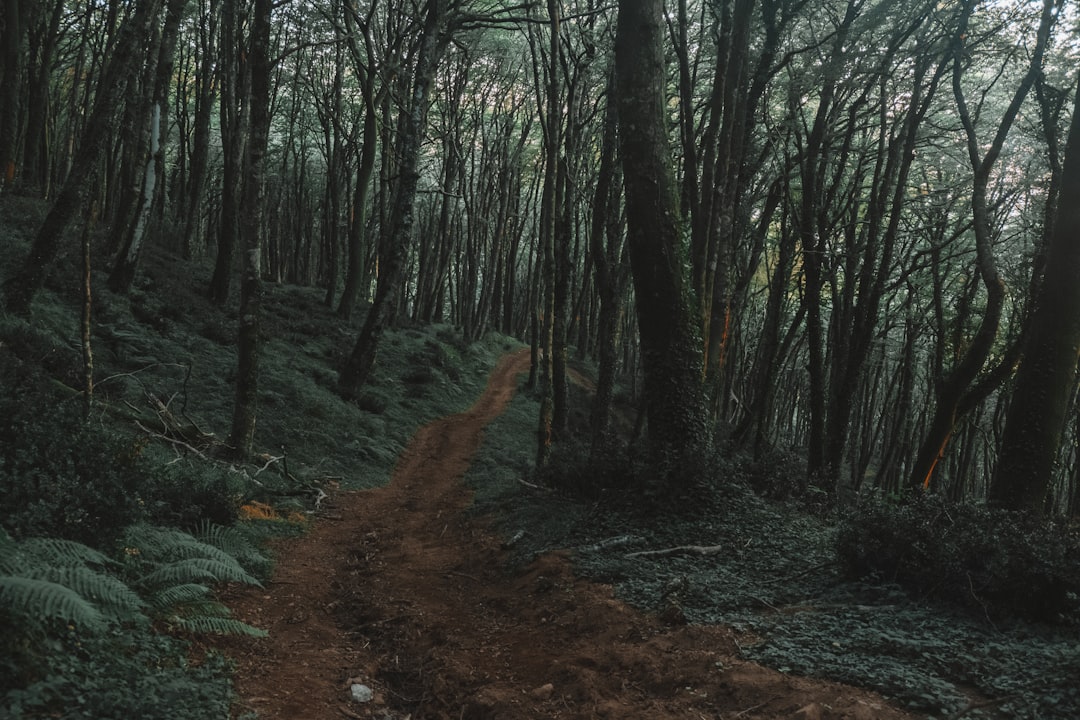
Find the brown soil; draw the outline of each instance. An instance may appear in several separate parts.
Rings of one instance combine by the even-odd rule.
[[[261,719],[420,718],[426,719],[611,718],[619,720],[681,718],[825,718],[898,719],[914,717],[889,706],[879,695],[844,685],[785,675],[739,659],[737,635],[728,628],[669,624],[615,600],[611,587],[575,578],[567,554],[548,554],[522,569],[508,568],[499,538],[466,511],[472,495],[460,480],[480,443],[484,427],[502,411],[515,392],[517,375],[528,367],[527,353],[504,356],[476,404],[467,412],[438,420],[421,429],[406,448],[387,488],[339,494],[306,536],[280,544],[278,569],[266,589],[236,590],[229,600],[237,617],[269,631],[269,639],[226,640],[225,649],[238,663],[239,714],[255,710]],[[375,689],[371,702],[353,701],[351,685],[363,684]]]

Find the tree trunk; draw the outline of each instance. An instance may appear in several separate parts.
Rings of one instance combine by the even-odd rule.
[[[20,184],[26,193],[39,197],[50,196],[51,120],[50,77],[58,39],[60,23],[64,13],[64,2],[56,2],[47,19],[42,18],[37,29],[30,30],[31,58],[33,76],[29,83],[27,103],[26,126],[22,173]]]
[[[540,213],[539,243],[537,263],[540,280],[539,309],[539,381],[540,407],[537,436],[537,467],[544,467],[549,459],[554,430],[554,362],[553,351],[555,332],[556,288],[556,261],[555,254],[556,218],[558,211],[558,163],[562,118],[561,92],[559,83],[560,29],[561,6],[559,0],[548,0],[547,5],[550,24],[548,80],[544,116],[544,177]]]
[[[243,160],[246,146],[249,108],[247,97],[249,90],[249,71],[243,52],[237,51],[240,44],[238,33],[239,21],[237,3],[230,0],[224,0],[222,14],[219,70],[220,98],[219,105],[220,129],[223,151],[221,206],[216,259],[209,291],[211,300],[218,305],[225,305],[229,297],[235,260],[235,252],[241,219],[240,200]]]
[[[429,107],[429,97],[436,70],[449,40],[446,26],[449,7],[447,0],[429,0],[414,75],[409,107],[404,108],[396,153],[399,160],[398,175],[399,179],[387,230],[386,253],[380,253],[379,277],[375,298],[356,343],[338,378],[338,390],[346,397],[354,397],[371,376],[377,356],[378,344],[394,316],[412,235],[413,207],[419,176],[418,163]]]
[[[644,398],[648,421],[648,457],[662,490],[686,488],[697,479],[707,443],[707,426],[701,381],[702,357],[684,264],[685,252],[679,220],[666,124],[666,74],[664,64],[664,10],[662,0],[620,0],[616,39],[616,68],[618,107],[627,214],[629,251],[633,276],[644,374]]]
[[[604,129],[590,235],[590,245],[600,305],[597,332],[598,356],[598,370],[596,387],[591,410],[591,438],[590,455],[594,460],[600,458],[608,446],[611,409],[618,361],[618,348],[626,274],[621,266],[624,259],[621,224],[618,220],[619,171],[616,154],[618,119],[614,91],[614,73],[610,73]]]
[[[19,0],[5,0],[3,17],[4,23],[3,32],[0,38],[0,84],[0,191],[9,191],[16,182],[19,113],[21,106],[21,85],[23,73],[22,48],[24,10]]]
[[[1080,207],[1074,199],[1080,198],[1080,97],[1078,93],[1066,146],[1060,193],[1066,201],[1059,204],[1048,248],[1045,272],[1030,320],[1024,356],[1019,368],[1009,407],[997,465],[990,488],[989,501],[997,506],[1040,514],[1045,511],[1047,494],[1053,478],[1076,376],[1077,362],[1080,357],[1080,237]]]
[[[19,269],[4,285],[4,299],[8,311],[21,315],[28,315],[33,297],[40,289],[51,267],[71,221],[83,210],[87,194],[97,179],[99,162],[116,126],[115,108],[122,105],[124,92],[130,82],[139,72],[143,64],[140,50],[160,9],[161,0],[149,0],[139,3],[133,15],[125,21],[119,33],[114,52],[104,71],[95,102],[69,175],[34,240],[29,254]]]
[[[374,90],[370,68],[365,66],[357,45],[351,45],[354,61],[364,103],[364,116],[362,145],[360,151],[360,160],[352,202],[351,222],[348,237],[348,260],[343,291],[336,313],[345,320],[350,318],[368,274],[364,239],[367,231],[368,207],[368,197],[374,172],[377,153],[378,128]],[[367,59],[369,66],[374,64],[369,41]],[[351,17],[351,12],[346,8],[347,19]]]
[[[255,0],[252,11],[248,58],[250,77],[250,128],[244,163],[243,193],[244,211],[239,227],[245,250],[240,302],[238,344],[238,367],[234,408],[229,444],[239,458],[251,455],[256,421],[259,362],[259,337],[262,294],[262,223],[265,197],[264,184],[264,166],[270,126],[270,77],[271,73],[270,38],[272,0]]]
[[[184,258],[191,258],[194,254],[194,244],[202,226],[202,211],[204,204],[204,190],[209,162],[209,155],[211,120],[215,90],[216,65],[215,61],[216,49],[215,44],[219,13],[220,0],[211,0],[206,10],[205,24],[200,23],[201,48],[201,58],[196,85],[196,104],[193,135],[185,207],[180,244]]]

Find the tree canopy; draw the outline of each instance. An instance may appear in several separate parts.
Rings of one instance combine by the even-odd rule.
[[[1080,299],[1057,290],[1073,260],[1075,188],[1076,7],[1061,0],[669,0],[506,2],[499,0],[431,0],[401,4],[380,0],[9,2],[0,14],[0,187],[4,194],[46,198],[51,209],[22,264],[7,270],[2,294],[6,311],[25,315],[74,228],[93,219],[105,233],[110,290],[129,293],[145,242],[208,261],[207,294],[223,306],[243,295],[240,381],[258,376],[259,282],[318,286],[343,319],[365,311],[361,335],[344,339],[339,392],[353,398],[370,378],[384,328],[411,322],[450,321],[471,341],[494,329],[532,343],[534,380],[544,400],[538,432],[538,463],[568,438],[567,371],[575,356],[598,363],[591,456],[614,452],[610,418],[618,384],[641,411],[638,426],[654,471],[669,454],[744,453],[760,461],[794,450],[804,462],[798,489],[841,499],[859,493],[940,492],[954,500],[988,498],[1007,507],[1074,515],[1080,510],[1080,425],[1077,421],[1074,330]],[[235,441],[249,446],[258,387],[238,388]],[[679,459],[665,484],[699,471]],[[1061,370],[1033,369],[1052,352]]]

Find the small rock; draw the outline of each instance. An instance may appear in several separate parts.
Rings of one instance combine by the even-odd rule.
[[[530,696],[534,699],[540,701],[547,701],[553,695],[554,687],[552,683],[547,683],[530,691]]]
[[[374,693],[372,689],[366,685],[357,683],[351,684],[351,693],[353,701],[364,703],[371,702],[374,697]]]

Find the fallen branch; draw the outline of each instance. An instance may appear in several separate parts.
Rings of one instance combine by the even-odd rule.
[[[179,439],[171,437],[165,433],[157,432],[149,428],[139,421],[134,423],[142,430],[149,435],[163,440],[176,446],[181,446],[204,460],[209,460],[205,454],[190,444]]]
[[[624,556],[628,559],[641,558],[651,558],[668,557],[678,555],[697,555],[706,556],[718,554],[727,549],[726,546],[719,545],[709,546],[702,546],[686,545],[657,550],[633,552]]]
[[[577,547],[576,552],[594,552],[634,544],[642,541],[642,537],[631,535],[621,535],[601,540],[593,544]]]
[[[536,491],[545,492],[551,492],[551,489],[529,482],[521,478],[518,478],[518,482],[522,485],[528,488]]]

